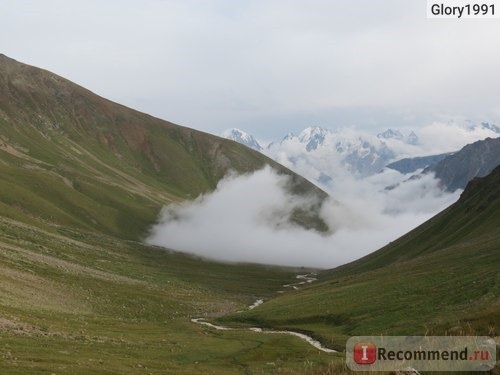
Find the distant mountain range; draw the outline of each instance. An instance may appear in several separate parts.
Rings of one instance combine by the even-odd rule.
[[[271,142],[265,149],[255,137],[243,131],[236,129],[231,129],[222,135],[261,152],[307,177],[312,181],[324,185],[334,180],[340,168],[357,177],[366,177],[379,172],[385,168],[396,170],[403,174],[413,173],[417,170],[427,168],[441,161],[452,154],[450,152],[418,156],[423,152],[421,141],[414,131],[404,134],[400,130],[388,129],[374,136],[363,132],[346,129],[334,131],[317,126],[305,128],[297,135],[290,133],[277,142]],[[465,132],[479,131],[500,136],[500,127],[484,122],[477,124],[466,122],[460,125]],[[479,161],[483,160],[488,165],[484,170],[491,171],[491,165],[495,163],[489,159],[475,158]],[[472,170],[465,175],[474,177],[476,172]],[[462,181],[458,184],[463,188],[466,184]]]
[[[444,159],[453,153],[444,153],[442,154],[427,156],[408,158],[401,159],[395,162],[390,163],[386,165],[386,168],[397,170],[401,173],[406,174],[414,172],[420,169],[423,169],[436,163]]]
[[[395,139],[400,141],[404,141],[409,144],[415,145],[418,144],[419,140],[418,136],[412,131],[405,137],[399,130],[387,129],[389,130],[387,130],[377,135],[378,138],[389,139]]]
[[[389,147],[383,138],[375,137],[365,134],[359,134],[347,132],[336,132],[315,126],[307,128],[297,135],[289,134],[279,143],[272,143],[266,150],[266,154],[274,158],[276,155],[285,153],[291,155],[288,159],[292,164],[303,156],[309,159],[308,162],[314,164],[314,159],[321,159],[328,160],[339,163],[352,173],[364,176],[376,173],[386,165],[388,161],[392,160],[396,157],[396,153]]]
[[[177,204],[214,190],[227,172],[250,173],[268,165],[291,178],[294,198],[316,196],[315,203],[327,195],[310,182],[266,156],[241,144],[149,116],[105,99],[57,75],[0,55],[0,326],[4,342],[0,373],[102,373],[169,372],[184,373],[293,372],[319,359],[327,371],[343,371],[342,353],[347,338],[354,335],[377,335],[454,334],[493,335],[500,325],[499,276],[500,169],[470,182],[458,202],[409,233],[368,256],[333,270],[316,272],[314,284],[305,283],[297,290],[284,292],[283,285],[293,285],[309,271],[249,264],[218,263],[146,245],[141,241],[165,204]],[[401,150],[421,143],[415,133],[384,132],[377,136],[313,127],[267,147],[263,152],[311,175],[311,180],[334,179],[337,166],[360,176],[374,173],[403,154]],[[469,177],[458,172],[462,168],[482,175],[485,165],[498,163],[498,138],[475,142],[425,170],[436,174],[451,189]],[[318,352],[287,335],[269,335],[237,329],[214,334],[209,326],[189,323],[193,317],[219,317],[226,324],[303,332],[339,351],[338,355],[318,357]],[[296,221],[304,227],[321,230],[317,208],[298,213]],[[256,146],[243,132],[231,131],[229,135]],[[266,301],[255,309],[244,309],[258,297]],[[212,209],[210,220],[220,220],[220,212]],[[498,127],[479,125],[493,133]],[[303,250],[310,257],[308,241]],[[274,251],[272,240],[267,249]]]
[[[418,142],[416,135],[412,132],[407,137],[403,137],[399,131],[389,130],[375,137],[368,134],[332,131],[318,126],[314,126],[305,129],[297,135],[289,133],[278,142],[272,142],[265,148],[250,134],[238,129],[230,129],[224,132],[223,136],[261,152],[277,160],[277,154],[287,154],[287,160],[279,160],[292,168],[298,161],[309,157],[325,159],[334,159],[342,164],[351,172],[364,176],[378,172],[390,161],[396,159],[396,153],[386,144],[388,139],[399,142],[411,144]]]

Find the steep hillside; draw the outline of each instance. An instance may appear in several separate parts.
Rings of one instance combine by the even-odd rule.
[[[445,189],[452,192],[458,189],[463,189],[472,178],[485,176],[491,172],[496,166],[500,165],[500,137],[498,138],[490,138],[467,145],[457,152],[430,166],[424,170],[424,173],[433,172],[440,181]]]
[[[213,189],[227,171],[251,172],[267,164],[292,177],[291,190],[297,194],[315,194],[320,200],[327,195],[307,181],[260,154],[234,142],[166,122],[110,102],[52,73],[22,64],[0,54],[0,374],[124,374],[263,373],[299,370],[309,358],[325,363],[331,359],[311,352],[309,345],[296,338],[233,331],[224,337],[190,321],[194,317],[211,317],[248,308],[257,298],[271,298],[282,284],[292,282],[300,270],[247,264],[222,264],[146,245],[138,241],[155,219],[162,205],[191,198]],[[325,226],[313,213],[297,212],[294,219],[305,226]],[[277,358],[281,360],[271,367],[267,364]]]
[[[0,189],[0,214],[32,224],[46,225],[50,223],[106,233],[128,238],[139,238],[154,221],[162,204],[193,198],[214,188],[219,180],[231,169],[241,173],[250,172],[268,164],[294,178],[293,192],[317,194],[321,199],[325,194],[310,183],[262,155],[234,142],[167,122],[133,110],[107,100],[50,72],[20,63],[0,54],[0,171],[2,178]],[[304,214],[296,214],[297,220],[304,225],[324,229],[324,222]]]
[[[459,200],[447,209],[412,231],[383,248],[359,260],[335,269],[320,273],[320,282],[298,291],[285,294],[269,301],[249,312],[224,318],[225,323],[250,324],[307,331],[326,343],[342,349],[345,338],[351,335],[388,334],[419,334],[430,333],[498,335],[500,324],[500,215],[500,166],[488,176],[475,179],[469,183]]]
[[[410,260],[419,256],[435,252],[445,248],[475,241],[483,237],[498,237],[496,232],[500,223],[500,165],[486,178],[475,178],[470,182],[458,201],[445,210],[412,231],[379,250],[347,265],[340,267],[330,272],[350,274],[386,266],[392,263]]]

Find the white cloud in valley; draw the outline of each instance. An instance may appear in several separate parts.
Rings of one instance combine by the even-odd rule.
[[[400,178],[395,171],[388,171],[364,180],[344,179],[331,194],[336,200],[330,199],[323,204],[321,214],[326,223],[334,229],[332,234],[323,235],[288,223],[288,218],[296,207],[305,207],[315,203],[289,194],[286,188],[287,177],[277,174],[269,167],[251,174],[239,176],[230,176],[220,181],[216,190],[193,201],[165,207],[158,224],[153,227],[147,242],[154,244],[219,260],[300,266],[331,267],[356,259],[375,250],[408,231],[457,199],[458,194],[444,194],[437,186],[437,182],[430,174],[419,180],[409,182],[402,188],[387,192],[382,189],[387,184]]]

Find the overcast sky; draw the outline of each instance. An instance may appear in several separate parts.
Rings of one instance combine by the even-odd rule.
[[[260,137],[274,137],[312,125],[333,128],[352,125],[375,132],[386,127],[418,127],[434,121],[457,117],[500,123],[500,19],[426,19],[426,0],[338,0],[316,1],[174,0],[115,0],[2,0],[0,16],[1,27],[0,52],[18,60],[50,70],[74,81],[105,97],[173,122],[218,134],[228,127],[240,127]]]

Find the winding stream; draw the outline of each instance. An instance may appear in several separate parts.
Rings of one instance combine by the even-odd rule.
[[[192,318],[191,322],[209,327],[218,330],[230,331],[243,330],[267,334],[283,334],[295,336],[305,341],[317,349],[327,353],[335,353],[336,351],[323,346],[320,342],[305,334],[293,331],[285,330],[266,330],[258,327],[244,328],[233,328],[225,326],[216,325],[208,322],[203,318]],[[318,279],[311,277],[317,274],[311,273],[312,274],[297,275],[296,278],[303,281],[292,284],[283,285],[284,288],[291,288],[295,290],[299,288],[299,286],[308,283],[312,283]],[[253,304],[248,307],[249,311],[264,303],[264,299],[257,299]]]

